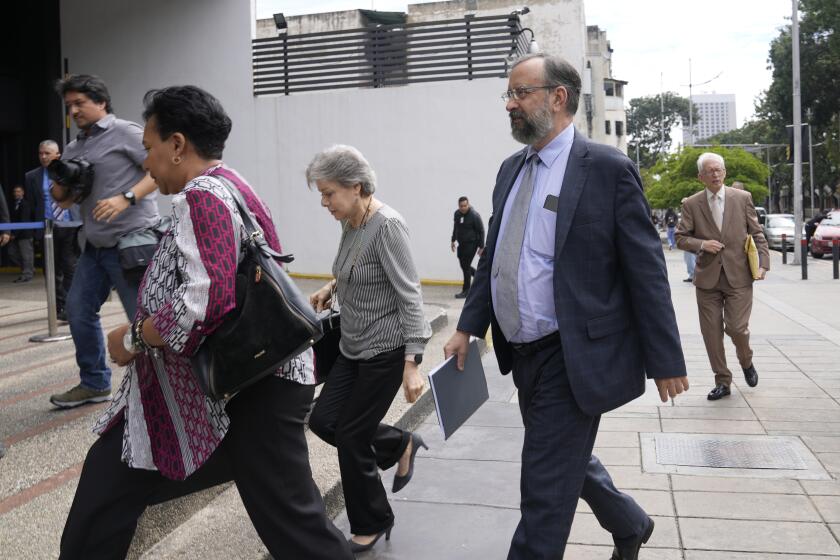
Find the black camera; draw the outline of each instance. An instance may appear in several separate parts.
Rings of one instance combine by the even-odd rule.
[[[66,160],[54,160],[47,167],[48,176],[53,182],[65,188],[68,192],[66,196],[60,200],[56,198],[57,202],[63,202],[67,200],[72,200],[76,203],[80,203],[90,195],[93,185],[94,172],[92,163],[83,158],[73,158]]]

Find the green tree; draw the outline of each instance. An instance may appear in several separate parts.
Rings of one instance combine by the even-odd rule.
[[[823,185],[835,186],[840,178],[840,91],[840,3],[836,0],[800,0],[800,78],[803,121],[811,123],[814,161],[815,182],[818,189]],[[786,26],[771,43],[768,62],[773,72],[772,82],[764,98],[757,106],[757,120],[763,121],[767,127],[775,131],[775,142],[789,142],[785,126],[793,122],[792,107],[792,47],[790,26]],[[789,185],[792,172],[788,166],[780,166],[777,174],[781,182]],[[805,167],[804,174],[806,182],[810,171]]]
[[[648,96],[630,99],[627,114],[627,132],[630,137],[628,143],[631,155],[638,145],[640,166],[644,168],[652,167],[656,162],[671,146],[671,129],[682,122],[688,122],[689,100],[672,92],[667,92],[662,95]],[[695,122],[699,117],[695,106],[694,115]]]
[[[653,208],[675,208],[679,206],[682,199],[704,189],[703,184],[698,180],[697,159],[705,150],[717,153],[724,158],[727,172],[726,184],[731,185],[735,180],[743,183],[746,190],[750,192],[756,205],[761,205],[768,194],[766,183],[769,172],[766,165],[755,156],[741,148],[725,148],[718,146],[711,148],[684,148],[679,152],[667,156],[659,161],[644,177],[648,201]]]

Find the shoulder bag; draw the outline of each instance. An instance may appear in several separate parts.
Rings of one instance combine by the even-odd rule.
[[[322,336],[320,324],[309,302],[284,270],[280,262],[292,262],[292,255],[280,255],[270,248],[254,221],[238,189],[222,177],[223,182],[235,201],[248,236],[243,241],[244,255],[237,268],[236,283],[236,307],[216,330],[205,339],[192,359],[192,367],[203,392],[212,399],[227,399],[241,390],[274,373],[285,363],[316,343]]]

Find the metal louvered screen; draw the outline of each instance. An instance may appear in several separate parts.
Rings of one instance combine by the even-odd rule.
[[[434,81],[463,80],[506,76],[510,57],[527,53],[528,43],[523,36],[518,16],[504,16],[477,17],[421,23],[384,25],[367,28],[286,36],[253,40],[254,95],[285,94],[342,88],[376,88]]]

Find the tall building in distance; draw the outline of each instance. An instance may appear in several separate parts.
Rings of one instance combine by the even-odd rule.
[[[692,100],[699,114],[699,120],[694,122],[694,143],[704,140],[720,133],[729,131],[737,128],[735,94],[696,94],[692,96]],[[692,144],[689,137],[688,126],[684,126],[684,143],[688,145]]]

